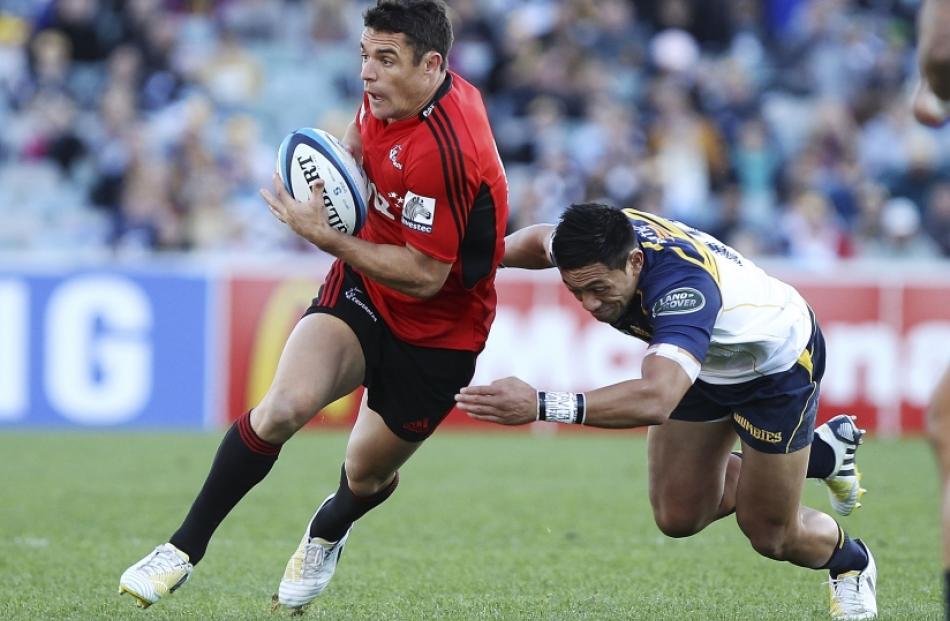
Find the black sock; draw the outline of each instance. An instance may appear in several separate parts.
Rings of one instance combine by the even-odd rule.
[[[867,567],[869,560],[868,555],[862,543],[849,537],[839,526],[839,540],[829,560],[822,568],[828,570],[833,578],[842,573],[855,570],[862,570]]]
[[[334,542],[339,540],[346,532],[352,523],[383,502],[394,492],[398,484],[399,477],[397,472],[389,485],[370,496],[364,497],[357,496],[350,490],[344,466],[341,470],[341,476],[339,488],[335,494],[319,511],[312,521],[310,527],[310,537],[317,537]]]
[[[246,493],[265,477],[277,459],[281,447],[262,440],[252,429],[249,411],[235,422],[225,435],[219,447],[206,480],[183,523],[170,539],[170,543],[189,555],[191,564],[197,564],[204,555],[212,534],[231,509],[244,497]]]
[[[832,447],[815,433],[812,440],[806,478],[815,478],[824,479],[834,474],[835,461],[835,455]]]

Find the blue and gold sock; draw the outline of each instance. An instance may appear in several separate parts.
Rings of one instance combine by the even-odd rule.
[[[869,559],[867,552],[863,544],[850,538],[839,525],[839,540],[828,562],[821,568],[828,569],[833,578],[845,572],[866,569]]]
[[[824,479],[834,474],[834,469],[836,462],[834,451],[832,447],[815,433],[812,440],[806,478],[813,478]]]

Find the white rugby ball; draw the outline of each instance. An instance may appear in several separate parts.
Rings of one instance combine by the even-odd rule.
[[[301,128],[286,136],[279,147],[277,161],[277,170],[288,192],[297,200],[302,202],[311,199],[311,184],[318,178],[324,181],[323,200],[331,226],[346,234],[352,235],[359,231],[366,218],[369,195],[368,182],[363,170],[339,140],[324,130],[313,128]]]

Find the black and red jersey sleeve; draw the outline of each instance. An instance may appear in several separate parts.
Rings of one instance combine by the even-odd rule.
[[[404,179],[406,188],[401,217],[406,242],[427,255],[440,261],[451,263],[457,260],[460,246],[465,234],[468,215],[477,190],[477,162],[464,152],[450,127],[430,118],[428,123],[432,138],[421,143],[408,154]]]

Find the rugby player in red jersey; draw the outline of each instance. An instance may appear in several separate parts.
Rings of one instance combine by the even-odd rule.
[[[508,214],[507,183],[480,94],[445,65],[454,34],[441,0],[382,0],[365,12],[361,46],[364,101],[343,140],[365,168],[373,194],[366,224],[355,238],[330,227],[321,201],[322,182],[315,183],[313,200],[297,203],[274,176],[274,193],[262,189],[262,195],[276,217],[318,248],[336,257],[315,300],[289,336],[271,386],[261,402],[227,431],[205,482],[181,527],[162,545],[122,574],[119,588],[147,606],[185,583],[202,557],[215,528],[248,491],[268,474],[283,444],[324,407],[362,385],[367,388],[347,446],[339,487],[316,509],[279,585],[279,603],[294,609],[307,604],[327,587],[354,522],[390,496],[398,483],[398,469],[436,428],[454,405],[454,395],[472,379],[477,354],[483,349],[496,308],[495,273],[504,252],[504,233]]]

